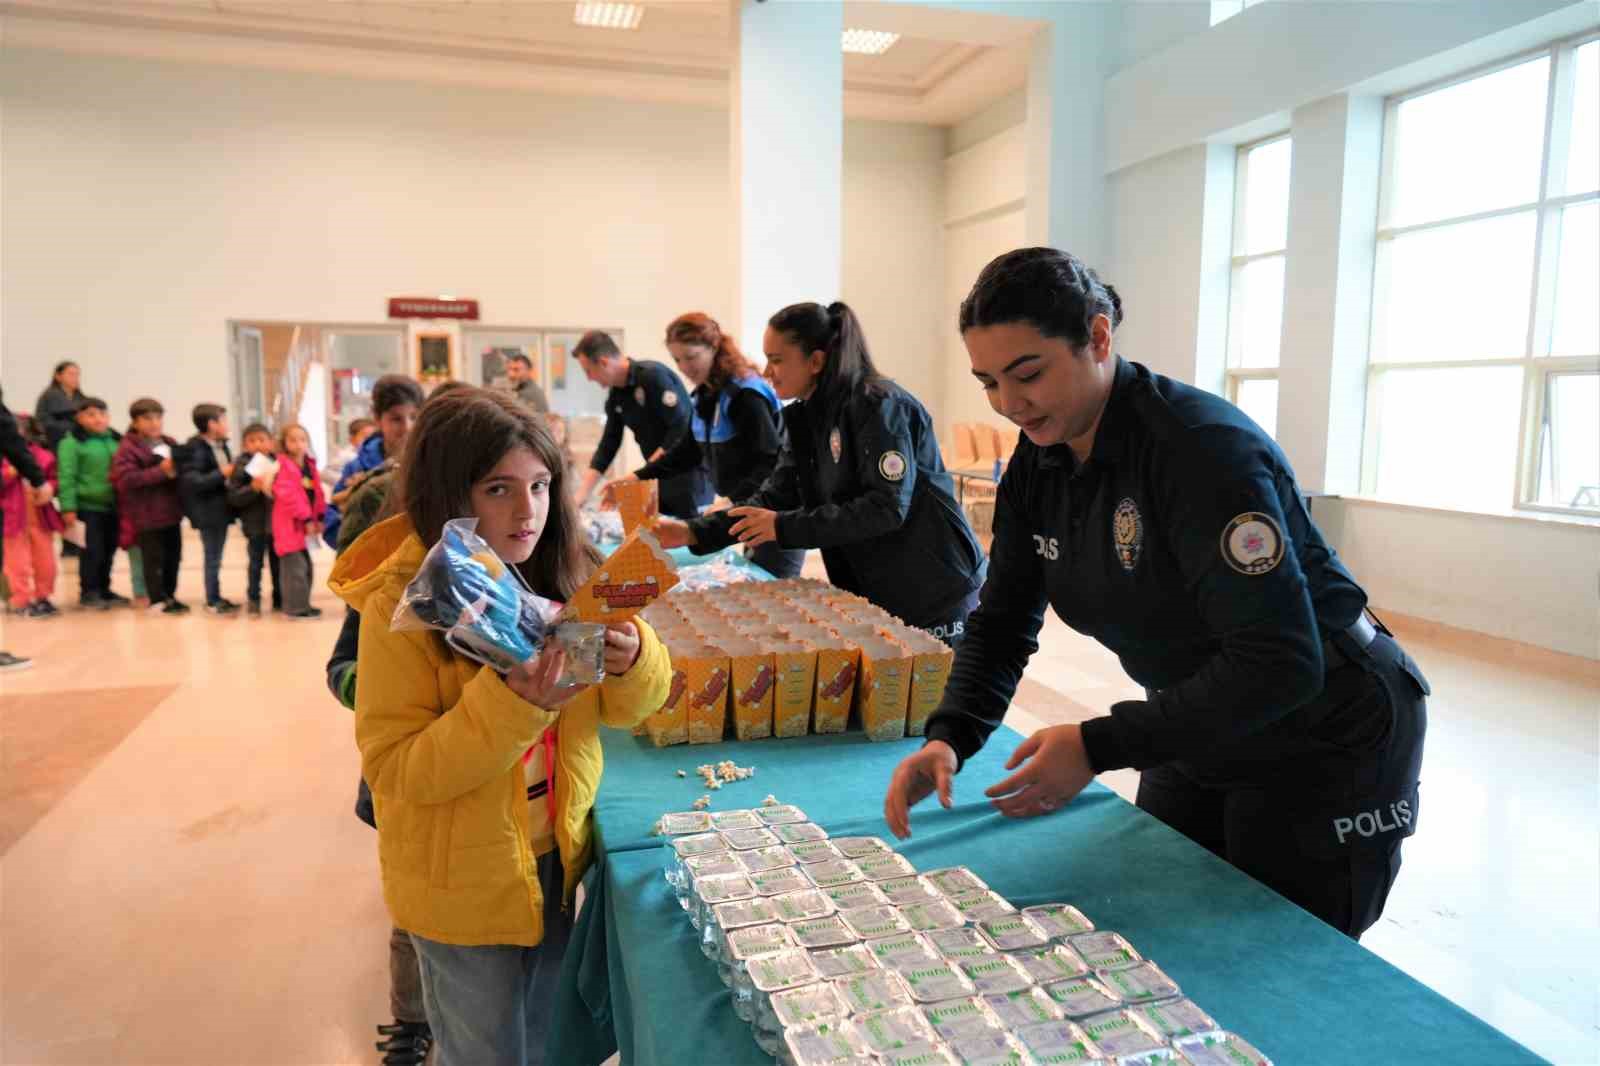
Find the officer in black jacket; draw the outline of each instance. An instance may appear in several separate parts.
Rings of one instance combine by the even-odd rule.
[[[757,493],[725,512],[700,517],[681,530],[665,523],[662,542],[669,546],[691,540],[696,553],[713,551],[737,540],[753,547],[772,542],[791,549],[820,548],[831,583],[868,599],[908,622],[952,644],[959,640],[982,583],[987,561],[956,499],[927,410],[910,393],[877,374],[858,319],[847,305],[806,303],[783,309],[769,321],[764,340],[769,376],[781,397],[795,400],[784,411],[787,440],[776,469]]]
[[[1138,805],[1347,934],[1356,937],[1376,921],[1399,869],[1401,842],[1416,830],[1427,682],[1393,637],[1365,617],[1366,597],[1312,522],[1285,456],[1272,440],[1231,404],[1114,356],[1111,333],[1122,317],[1120,298],[1077,260],[1053,249],[1024,249],[988,265],[960,310],[972,367],[994,406],[1026,434],[998,489],[991,573],[923,749],[896,769],[884,809],[893,831],[908,835],[907,808],[935,790],[949,806],[949,778],[999,725],[1032,652],[1047,603],[1069,625],[1113,650],[1148,698],[1114,704],[1108,716],[1036,732],[1013,755],[1007,768],[1018,771],[986,791],[1002,814],[1019,818],[1047,813],[1068,802],[1099,772],[1130,767],[1142,770]]]
[[[581,507],[614,459],[621,444],[624,428],[631,430],[647,463],[671,451],[689,431],[691,415],[688,394],[677,375],[661,363],[626,358],[608,334],[593,330],[582,337],[572,351],[589,380],[609,390],[606,406],[607,418],[603,434],[575,496]],[[661,481],[659,501],[662,513],[686,518],[693,516],[714,497],[706,470],[699,468]]]

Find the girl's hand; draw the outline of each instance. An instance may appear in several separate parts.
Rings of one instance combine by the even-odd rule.
[[[641,641],[637,628],[632,622],[623,622],[615,625],[608,626],[605,635],[605,668],[607,673],[619,676],[631,669],[639,656]]]
[[[688,524],[678,519],[660,517],[652,528],[652,533],[663,548],[667,550],[689,546],[695,542]]]
[[[566,655],[564,650],[553,643],[546,646],[538,656],[513,668],[505,677],[506,685],[523,700],[544,710],[554,711],[588,686],[561,687],[557,685],[566,665]]]
[[[730,533],[748,547],[756,547],[766,543],[777,541],[776,522],[778,512],[760,508],[743,506],[732,508],[727,512],[738,520],[730,527]]]

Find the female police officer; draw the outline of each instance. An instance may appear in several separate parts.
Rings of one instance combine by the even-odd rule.
[[[662,522],[663,545],[693,544],[697,552],[708,552],[738,540],[752,547],[774,542],[788,549],[820,548],[832,584],[859,594],[936,637],[954,644],[974,603],[985,565],[981,549],[953,493],[928,413],[912,395],[877,373],[858,319],[846,304],[802,303],[785,308],[770,319],[763,339],[769,376],[781,398],[796,401],[783,410],[788,435],[776,467],[759,490],[726,512],[704,515],[685,526]]]
[[[999,487],[990,573],[924,748],[895,769],[884,814],[897,835],[908,836],[907,808],[934,791],[950,806],[950,777],[999,725],[1032,651],[1047,602],[1067,624],[1112,649],[1148,698],[1114,704],[1108,716],[1038,731],[1021,745],[1006,766],[1015,772],[986,791],[996,808],[1012,818],[1045,814],[1068,802],[1099,772],[1129,767],[1142,770],[1138,805],[1352,937],[1375,923],[1399,869],[1401,841],[1416,830],[1427,682],[1395,641],[1365,618],[1365,595],[1312,523],[1283,452],[1234,406],[1113,355],[1113,329],[1122,321],[1121,299],[1076,258],[1051,248],[1010,252],[986,266],[959,312],[972,369],[996,410],[1020,426],[1025,436]]]

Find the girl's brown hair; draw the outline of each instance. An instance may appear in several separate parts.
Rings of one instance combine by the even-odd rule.
[[[289,423],[280,428],[277,439],[278,449],[281,454],[288,455],[287,438],[291,431],[297,430],[306,435],[308,444],[306,453],[310,455],[310,437],[309,432],[303,425],[296,423]]]
[[[713,363],[707,382],[708,389],[718,391],[730,381],[754,375],[759,376],[760,371],[743,353],[733,338],[725,334],[715,320],[700,312],[691,312],[678,317],[666,328],[666,344],[678,343],[705,347],[713,350]]]
[[[408,438],[398,475],[402,480],[399,501],[423,544],[430,548],[438,542],[447,521],[472,516],[471,491],[513,448],[526,447],[547,467],[551,476],[549,513],[531,557],[516,568],[537,594],[567,601],[599,564],[602,558],[583,531],[575,501],[567,485],[567,468],[560,451],[544,423],[511,397],[466,385],[429,398]]]

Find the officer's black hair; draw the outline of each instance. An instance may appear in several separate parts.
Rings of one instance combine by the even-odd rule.
[[[586,358],[592,361],[621,356],[620,349],[609,334],[597,329],[584,333],[572,350],[573,358]]]
[[[1123,322],[1123,304],[1116,290],[1073,254],[1044,246],[1011,251],[991,261],[980,274],[959,310],[959,328],[962,333],[974,328],[1019,323],[1028,324],[1045,336],[1065,340],[1077,350],[1089,344],[1094,317],[1104,314],[1115,328]]]
[[[840,301],[826,306],[816,303],[798,303],[780,310],[769,319],[768,325],[799,346],[804,352],[823,351],[827,357],[812,396],[830,407],[834,401],[858,390],[881,396],[889,382],[877,369],[871,357],[861,323],[851,308]]]

